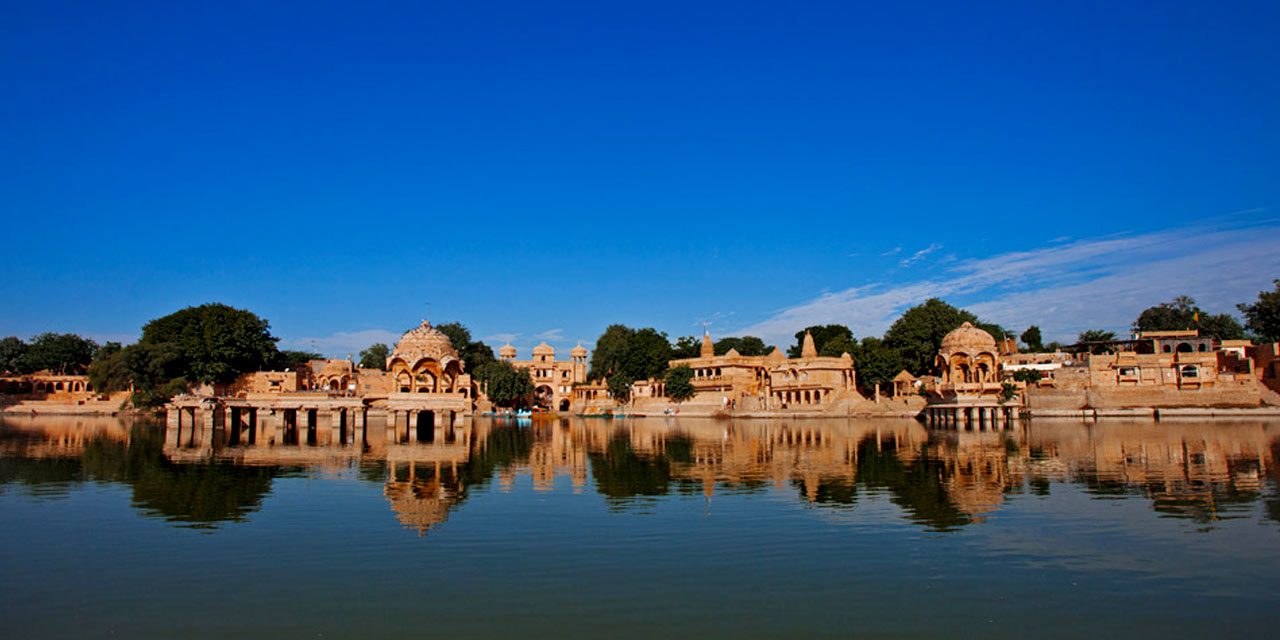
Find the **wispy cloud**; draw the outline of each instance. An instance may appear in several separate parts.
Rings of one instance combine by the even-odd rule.
[[[314,348],[322,354],[329,356],[345,357],[348,353],[355,354],[375,343],[382,343],[392,347],[399,340],[401,333],[378,329],[350,332],[338,332],[322,337],[310,337],[282,338],[280,343],[283,348],[308,349]]]
[[[1125,329],[1143,309],[1183,294],[1193,296],[1204,309],[1214,312],[1232,312],[1236,303],[1255,299],[1258,291],[1270,288],[1272,279],[1280,275],[1280,224],[1269,224],[1220,228],[1192,227],[1080,240],[1029,250],[953,262],[933,278],[903,283],[871,283],[829,293],[778,311],[771,317],[738,332],[786,342],[799,329],[814,324],[837,323],[850,325],[858,335],[880,335],[906,309],[930,297],[947,297],[989,321],[997,322],[1011,329],[1039,324],[1048,339],[1070,338],[1085,328]]]
[[[509,344],[518,341],[522,334],[518,333],[496,333],[484,337],[480,340],[490,345],[496,345]]]
[[[927,247],[916,252],[910,256],[901,260],[899,264],[900,267],[905,268],[911,266],[911,265],[932,253],[942,248],[942,245],[937,243],[932,243]]]
[[[564,330],[561,328],[555,328],[537,334],[532,337],[536,340],[551,342],[558,342],[564,340]]]
[[[896,255],[902,251],[902,247],[900,246],[895,247],[895,248],[880,254],[881,257],[887,257],[891,256]]]

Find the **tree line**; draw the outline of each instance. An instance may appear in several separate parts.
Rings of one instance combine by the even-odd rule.
[[[314,352],[279,349],[267,321],[248,311],[214,303],[186,308],[146,323],[137,342],[126,347],[114,341],[101,345],[75,334],[43,333],[25,341],[13,336],[0,339],[0,373],[23,374],[45,371],[62,374],[87,373],[94,388],[103,393],[133,388],[136,406],[156,406],[199,383],[227,384],[246,372],[292,367],[323,356]],[[863,388],[886,383],[904,369],[917,376],[929,373],[943,336],[967,320],[1001,339],[1015,334],[935,298],[906,310],[882,336],[855,339],[852,329],[840,324],[817,325],[795,332],[795,343],[787,348],[789,357],[799,357],[805,332],[812,333],[819,355],[837,357],[846,352],[853,356]],[[587,377],[592,380],[607,379],[613,396],[625,399],[634,380],[663,379],[670,397],[692,396],[691,373],[686,367],[669,368],[669,361],[700,356],[701,339],[685,335],[671,342],[666,334],[653,328],[635,329],[614,323],[598,338]],[[1274,290],[1260,292],[1255,302],[1236,305],[1245,323],[1226,313],[1208,314],[1187,295],[1143,310],[1132,326],[1141,331],[1194,329],[1217,340],[1250,338],[1259,343],[1280,342],[1280,280],[1274,280]],[[530,374],[495,358],[492,348],[473,337],[464,325],[452,321],[436,326],[447,336],[474,379],[488,384],[490,397],[504,407],[526,400],[534,392]],[[743,356],[762,356],[775,349],[756,336],[729,336],[712,343],[717,356],[734,349]],[[1064,345],[1052,342],[1044,345],[1039,327],[1032,326],[1017,335],[1027,351],[1051,351]],[[390,347],[377,343],[360,353],[359,366],[383,370]],[[1090,330],[1078,334],[1077,342],[1105,342],[1116,338],[1112,331]]]

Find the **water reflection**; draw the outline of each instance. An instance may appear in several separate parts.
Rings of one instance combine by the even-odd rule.
[[[133,506],[146,514],[186,526],[208,528],[224,522],[236,522],[258,509],[269,490],[276,468],[239,466],[218,462],[199,464],[176,464],[163,454],[164,434],[151,422],[91,417],[59,418],[0,419],[0,492],[8,485],[17,485],[38,496],[53,498],[65,497],[76,485],[90,482],[123,484],[131,489]]]
[[[512,491],[520,477],[529,477],[534,491],[597,491],[611,511],[643,511],[668,496],[783,495],[811,508],[857,512],[860,501],[883,496],[900,508],[905,519],[929,531],[947,532],[982,524],[1019,496],[1047,496],[1064,483],[1082,486],[1097,499],[1142,497],[1160,517],[1186,518],[1209,530],[1221,519],[1249,517],[1260,503],[1264,516],[1280,522],[1275,462],[1280,445],[1280,422],[1149,423],[1034,423],[1009,432],[930,431],[915,421],[643,419],[619,421],[567,419],[529,423],[482,419],[467,422],[448,438],[429,443],[389,444],[373,429],[362,444],[263,446],[181,446],[177,436],[152,423],[103,418],[36,418],[0,419],[0,492],[14,486],[36,497],[60,496],[80,482],[116,483],[130,487],[135,508],[183,526],[214,527],[242,520],[262,505],[278,475],[291,468],[331,474],[349,471],[360,481],[378,484],[399,524],[423,534],[441,525],[478,490]]]

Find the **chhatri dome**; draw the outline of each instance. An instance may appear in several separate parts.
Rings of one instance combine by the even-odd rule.
[[[587,349],[580,344],[579,344],[571,350],[571,357],[586,357],[588,353]]]
[[[997,346],[994,338],[988,332],[976,327],[969,322],[964,322],[961,326],[948,333],[941,342],[941,349],[983,351],[988,350],[995,351]]]
[[[427,321],[423,320],[420,326],[405,333],[396,345],[391,357],[402,359],[411,366],[424,358],[430,358],[440,362],[447,358],[456,359],[458,354],[452,347],[449,337],[431,326]]]
[[[499,357],[505,359],[514,359],[517,354],[517,349],[508,343],[499,349]]]
[[[554,348],[549,345],[543,340],[538,346],[534,347],[533,351],[532,351],[535,356],[542,355],[554,355]]]

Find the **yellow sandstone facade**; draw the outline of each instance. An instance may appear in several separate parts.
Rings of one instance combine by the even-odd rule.
[[[516,360],[517,354],[516,348],[507,343],[499,349],[499,359],[510,363],[518,369],[528,369],[534,385],[535,404],[557,411],[570,411],[575,401],[575,386],[587,383],[587,367],[588,351],[579,344],[570,353],[570,361],[556,361],[555,356],[555,349],[543,341],[532,350],[533,360]]]

